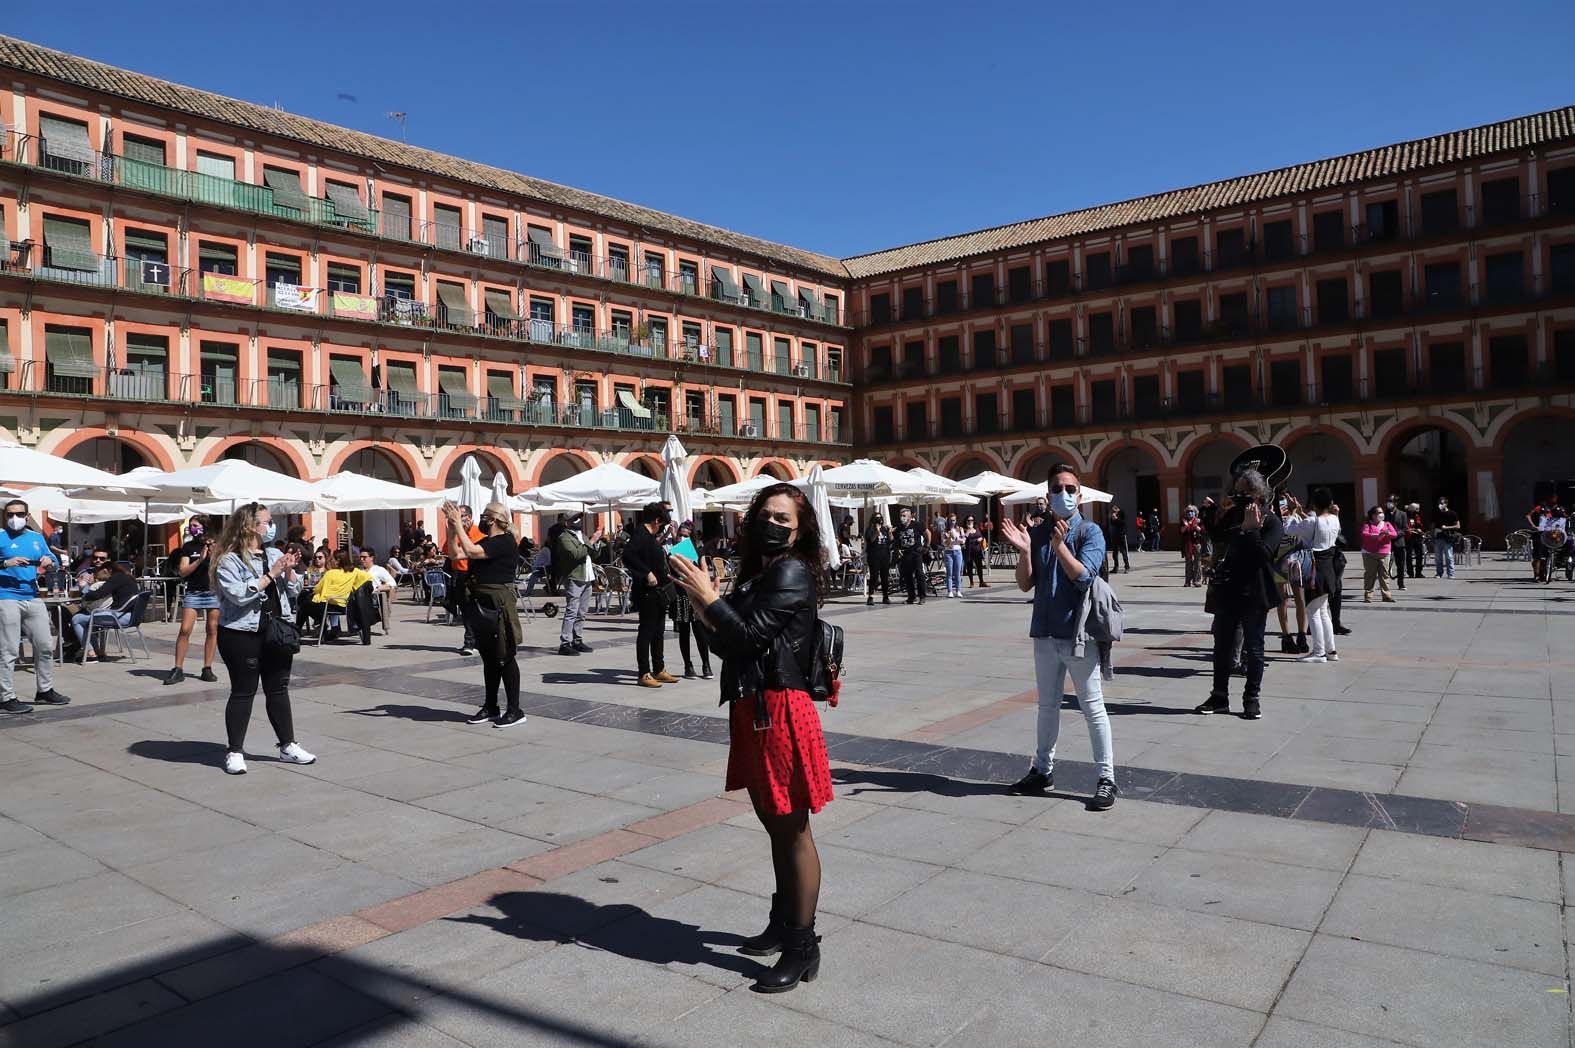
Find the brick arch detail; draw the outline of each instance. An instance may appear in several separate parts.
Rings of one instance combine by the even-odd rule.
[[[1297,443],[1310,437],[1326,435],[1336,437],[1344,446],[1351,458],[1353,464],[1367,454],[1363,449],[1359,440],[1343,427],[1339,426],[1307,422],[1288,431],[1280,437],[1279,443],[1291,457],[1291,466],[1295,467],[1294,448]]]
[[[267,436],[234,435],[220,439],[203,453],[201,465],[209,465],[219,462],[225,452],[234,447],[246,444],[259,444],[279,454],[296,472],[297,479],[308,481],[322,478],[315,476],[306,458],[293,443],[282,438]]]
[[[796,479],[798,474],[788,460],[781,458],[764,458],[759,461],[754,468],[752,476],[758,476],[772,471],[767,468],[774,466],[780,469],[785,475],[785,480],[791,480]]]
[[[597,464],[589,459],[586,454],[578,451],[561,449],[542,456],[531,472],[530,479],[523,491],[540,486],[542,477],[548,465],[557,460],[566,457],[578,463],[581,467],[581,471],[591,469]]]
[[[1017,479],[1029,479],[1023,477],[1023,471],[1026,466],[1042,459],[1047,465],[1054,461],[1063,461],[1072,464],[1081,471],[1087,469],[1087,462],[1084,457],[1068,446],[1053,444],[1033,443],[1026,447],[1012,462],[1009,470],[1001,471]],[[1031,484],[1038,482],[1030,480]]]
[[[1510,435],[1521,425],[1542,418],[1558,418],[1575,422],[1575,406],[1559,404],[1542,405],[1538,404],[1525,409],[1508,412],[1499,418],[1495,419],[1489,431],[1493,435],[1489,448],[1494,455],[1502,455]]]
[[[348,462],[354,455],[368,448],[372,448],[390,455],[406,470],[409,478],[405,483],[418,487],[423,478],[419,461],[404,445],[388,441],[354,440],[332,457],[326,475],[332,475],[345,469]]]
[[[144,455],[155,468],[164,471],[170,471],[177,468],[173,456],[165,452],[151,435],[122,429],[112,434],[101,427],[76,427],[54,447],[49,453],[63,458],[74,448],[91,440],[102,438],[123,441]]]
[[[461,444],[451,449],[435,462],[432,479],[441,488],[451,466],[466,455],[476,453],[501,465],[509,480],[511,491],[516,492],[521,491],[521,475],[513,457],[495,445]]]
[[[1202,449],[1216,442],[1236,444],[1238,451],[1253,446],[1242,434],[1226,431],[1206,431],[1192,434],[1177,447],[1177,468],[1185,475],[1190,475],[1194,460]]]
[[[1478,448],[1479,438],[1460,423],[1443,415],[1417,415],[1391,421],[1376,437],[1374,454],[1379,461],[1386,464],[1396,447],[1420,431],[1436,428],[1449,432],[1460,439],[1468,452]]]
[[[731,475],[733,479],[728,481],[729,485],[741,482],[742,478],[742,469],[734,462],[722,455],[703,455],[695,457],[690,468],[690,479],[698,474],[702,467],[714,463]]]
[[[665,473],[665,466],[660,456],[647,451],[639,451],[625,454],[614,460],[618,465],[635,472],[641,472],[635,469],[635,463],[644,461],[654,465],[659,476]]]
[[[950,477],[952,470],[960,463],[971,459],[985,462],[988,468],[995,472],[1004,474],[1006,470],[1000,458],[992,452],[980,449],[955,452],[949,457],[943,460],[942,465],[936,472],[943,476]]]
[[[1141,436],[1133,436],[1109,442],[1098,450],[1086,465],[1088,476],[1099,478],[1111,458],[1122,451],[1134,448],[1144,451],[1151,457],[1156,466],[1156,473],[1166,470],[1170,460],[1164,449],[1156,442],[1149,438]]]

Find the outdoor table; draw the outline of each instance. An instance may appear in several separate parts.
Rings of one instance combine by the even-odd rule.
[[[80,597],[64,594],[43,594],[39,597],[54,616],[56,624],[54,646],[56,662],[63,660],[63,642],[64,632],[67,627],[66,610],[69,606],[78,601]],[[36,637],[33,642],[36,651]]]
[[[173,621],[176,602],[174,598],[174,591],[183,579],[179,576],[148,575],[137,577],[138,588],[157,594],[160,598],[166,623]]]

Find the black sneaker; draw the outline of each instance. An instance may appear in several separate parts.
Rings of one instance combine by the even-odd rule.
[[[27,714],[33,712],[33,706],[16,699],[12,699],[0,705],[0,713],[11,714]]]
[[[684,671],[683,676],[688,679],[697,679],[697,675],[692,665],[686,665]]]
[[[1246,664],[1242,661],[1237,661],[1232,667],[1231,673],[1235,676],[1246,676]]]
[[[495,707],[483,706],[477,712],[466,719],[466,723],[471,725],[493,722],[499,717],[500,710]]]
[[[1259,701],[1254,699],[1244,701],[1241,717],[1247,720],[1256,720],[1261,719],[1261,713]]]
[[[713,679],[714,675],[711,666],[703,663],[701,673],[701,678],[706,680]]]
[[[185,678],[183,669],[179,667],[175,667],[169,673],[163,682],[166,686],[179,684],[183,682]]]
[[[506,728],[525,723],[527,719],[526,715],[519,709],[514,709],[509,711],[495,721],[494,726],[498,728]]]
[[[1297,653],[1297,646],[1294,638],[1287,634],[1282,634],[1281,647],[1281,653],[1289,654],[1293,654]]]
[[[874,598],[872,596],[867,599],[867,607],[873,607],[875,604]]]
[[[1333,632],[1337,635],[1350,635],[1353,631],[1348,627],[1338,626],[1333,627]]]
[[[571,644],[560,644],[557,654],[561,656],[577,656],[581,653],[575,649]]]
[[[211,666],[204,666],[199,676],[199,680],[205,682],[214,683],[220,680]]]
[[[1228,698],[1220,698],[1210,697],[1206,702],[1194,708],[1193,712],[1199,714],[1222,714],[1230,712]]]
[[[1089,810],[1102,811],[1110,809],[1115,803],[1119,790],[1115,782],[1106,778],[1100,778],[1097,783],[1095,794],[1088,804]]]
[[[580,639],[575,639],[571,645],[576,652],[581,653],[589,653],[593,651],[593,648]]]
[[[1053,770],[1049,775],[1032,766],[1029,772],[1022,778],[1007,788],[1009,793],[1019,795],[1031,795],[1042,794],[1053,787]]]
[[[36,704],[55,705],[65,705],[70,703],[70,698],[60,693],[54,689],[50,689],[49,691],[37,694],[34,700]]]

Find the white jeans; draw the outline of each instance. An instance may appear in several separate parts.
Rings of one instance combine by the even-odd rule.
[[[36,691],[43,695],[53,690],[54,646],[48,607],[40,600],[7,600],[0,600],[0,703],[17,699],[12,668],[18,657],[21,635],[25,627],[33,647]]]
[[[1085,645],[1085,654],[1080,658],[1073,655],[1074,640],[1054,638],[1032,638],[1038,698],[1037,745],[1034,766],[1047,774],[1052,770],[1060,726],[1060,712],[1065,674],[1070,673],[1078,702],[1087,723],[1092,751],[1099,776],[1114,781],[1114,759],[1112,735],[1103,701],[1097,646],[1091,641]]]
[[[1332,619],[1329,609],[1329,595],[1321,594],[1307,602],[1308,631],[1310,638],[1310,655],[1325,656],[1330,652],[1336,650],[1334,638]]]

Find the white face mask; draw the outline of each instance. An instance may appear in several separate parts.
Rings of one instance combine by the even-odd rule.
[[[13,531],[20,532],[26,528],[27,518],[23,515],[11,515],[6,518],[6,524],[9,529]]]

